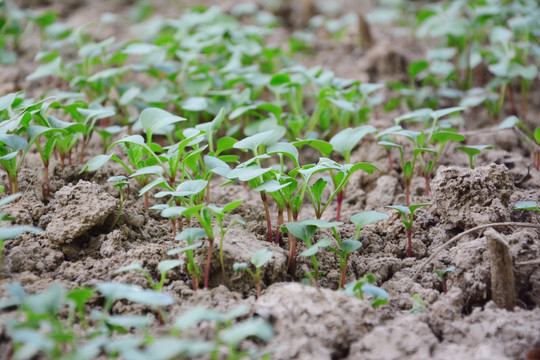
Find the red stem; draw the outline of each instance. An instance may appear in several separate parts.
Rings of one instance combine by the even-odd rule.
[[[391,150],[392,149],[387,149],[387,155],[389,163],[389,172],[392,172],[394,170],[393,165]]]
[[[424,176],[425,180],[425,195],[428,196],[430,195],[430,176],[429,174],[425,174]]]
[[[205,269],[204,284],[204,288],[208,288],[209,276],[211,262],[213,250],[214,239],[210,237],[209,242],[209,248],[208,252],[206,265]]]
[[[271,243],[273,241],[272,236],[272,228],[270,216],[266,194],[263,190],[261,193],[260,191],[261,197],[261,199],[263,202],[267,224],[268,241]]]
[[[84,162],[84,157],[86,142],[86,137],[83,137],[83,140],[81,146],[80,153],[79,164],[81,164],[81,166]]]
[[[540,151],[536,151],[535,156],[535,166],[538,171],[540,171]]]
[[[443,280],[443,284],[442,282],[444,294],[448,293],[447,292],[447,285],[446,280]]]
[[[274,241],[278,246],[281,239],[281,227],[284,223],[284,219],[283,215],[284,209],[278,209],[277,224]]]
[[[148,214],[149,210],[149,196],[147,191],[144,195],[144,199],[146,211]]]
[[[260,279],[256,279],[255,282],[256,289],[257,293],[256,297],[259,298],[261,293],[260,283]]]
[[[347,268],[349,256],[349,254],[347,254],[345,259],[344,268],[343,266],[341,277],[341,281],[340,288],[344,288],[345,287],[346,279]]]
[[[340,217],[342,204],[343,199],[344,195],[343,196],[343,191],[341,191],[337,194],[336,199],[337,197],[337,206],[336,217],[336,221],[340,221]]]

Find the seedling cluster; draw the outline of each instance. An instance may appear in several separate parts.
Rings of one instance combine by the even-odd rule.
[[[111,231],[118,227],[130,199],[140,200],[148,214],[165,220],[175,244],[154,270],[135,262],[117,268],[115,274],[134,271],[145,277],[151,290],[121,283],[100,283],[94,287],[68,290],[56,284],[40,294],[27,295],[19,284],[9,284],[10,299],[0,304],[0,308],[17,308],[16,316],[7,326],[16,358],[30,358],[39,354],[52,358],[92,358],[96,356],[138,358],[220,357],[225,345],[228,360],[251,356],[239,346],[247,337],[272,338],[272,327],[264,321],[246,317],[247,309],[242,307],[223,314],[198,307],[171,322],[164,309],[175,301],[164,290],[170,272],[187,271],[193,291],[211,287],[213,257],[219,257],[222,283],[227,284],[231,270],[252,277],[257,298],[261,296],[265,268],[274,256],[267,248],[255,252],[248,263],[235,263],[232,270],[225,267],[224,250],[230,228],[247,224],[238,215],[245,204],[241,198],[223,205],[217,187],[244,187],[258,196],[268,246],[288,248],[288,276],[297,281],[297,256],[308,258],[312,262],[303,282],[317,287],[327,271],[320,262],[322,252],[330,251],[339,261],[339,278],[335,287],[376,307],[387,304],[390,295],[377,285],[373,274],[348,282],[351,255],[362,250],[363,227],[389,218],[387,214],[374,211],[359,212],[347,218],[343,208],[356,196],[352,180],[358,171],[370,175],[383,171],[401,178],[405,204],[379,204],[399,212],[407,234],[407,257],[412,257],[415,211],[431,203],[412,204],[411,183],[416,176],[425,178],[425,196],[430,196],[430,180],[451,142],[467,155],[473,170],[482,151],[494,148],[489,144],[468,144],[462,126],[469,121],[467,110],[483,104],[496,121],[503,114],[510,115],[498,128],[512,128],[532,145],[535,169],[540,170],[540,127],[532,128],[526,120],[529,113],[529,91],[538,78],[540,7],[536,2],[512,2],[513,6],[476,0],[419,4],[412,1],[395,10],[420,40],[428,36],[440,40],[437,46],[426,53],[425,58],[409,64],[406,82],[371,83],[337,77],[331,70],[300,65],[294,60],[310,48],[309,35],[298,33],[291,35],[288,48],[267,45],[266,39],[276,25],[276,17],[241,3],[228,14],[217,8],[194,7],[178,19],[146,21],[152,6],[137,4],[136,25],[143,38],[127,41],[99,37],[86,25],[74,28],[59,21],[53,12],[34,13],[0,1],[0,64],[14,64],[21,53],[20,45],[32,31],[40,34],[39,66],[25,80],[44,80],[54,85],[35,98],[22,91],[0,95],[0,164],[5,171],[9,195],[0,200],[0,207],[20,198],[19,175],[28,154],[37,153],[42,164],[41,191],[44,201],[51,199],[50,167],[76,167],[81,173],[94,172],[113,162],[120,170],[106,181],[119,191],[120,205],[109,224]],[[151,316],[111,316],[112,305],[121,300],[146,305],[162,324],[172,325],[160,336],[150,335]],[[343,40],[347,27],[365,20],[347,16],[340,19],[312,18],[312,28],[326,31],[336,43]],[[363,161],[360,149],[373,139],[388,156],[388,169]],[[215,338],[208,341],[191,341],[186,331],[204,321],[216,324]],[[41,232],[27,225],[0,228],[0,244],[25,232]],[[375,127],[373,119],[386,110],[401,114],[388,129]],[[453,267],[437,271],[446,294],[446,281]],[[519,202],[515,208],[540,211],[535,202]],[[101,309],[88,312],[91,299],[105,299]],[[419,296],[415,296],[415,313],[426,309]],[[196,262],[199,251],[207,256],[204,265]],[[354,227],[354,236],[343,237],[351,223]],[[98,136],[99,156],[90,146]],[[366,44],[373,40],[364,32],[361,43]],[[1,212],[1,221],[13,220]],[[134,329],[145,336],[130,336]],[[119,19],[110,13],[108,22]],[[297,254],[299,239],[303,250]]]

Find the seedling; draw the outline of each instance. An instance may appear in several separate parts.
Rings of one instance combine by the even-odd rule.
[[[523,138],[529,142],[533,148],[534,158],[533,162],[536,169],[540,171],[540,127],[538,127],[534,130],[530,129],[521,121],[515,116],[510,116],[503,121],[499,126],[499,130],[500,129],[512,128],[518,132],[521,136]]]
[[[229,223],[227,227],[224,227],[223,221],[225,217],[227,212],[230,212],[237,208],[243,201],[243,199],[236,201],[232,202],[226,205],[222,208],[214,205],[208,205],[209,209],[216,218],[219,227],[220,233],[219,255],[222,272],[223,279],[226,283],[226,278],[224,262],[223,251],[223,245],[225,236],[228,231],[236,224],[246,225],[242,219],[236,218]]]
[[[319,227],[320,228],[334,228],[344,223],[340,222],[328,222],[319,219],[315,220],[308,220],[310,219],[297,222],[289,222],[286,224],[286,228],[291,235],[304,241],[309,251],[303,255],[306,256],[310,256],[312,260],[315,278],[315,283],[318,284],[319,276],[320,274],[317,260],[315,255],[319,249],[329,245],[327,245],[327,240],[317,243],[315,249],[309,250],[312,248],[311,239]]]
[[[250,269],[247,263],[234,263],[233,268],[234,272],[245,271],[252,277],[255,283],[257,298],[259,298],[261,293],[260,279],[261,275],[261,267],[265,265],[273,256],[272,252],[265,249],[261,249],[252,256],[250,260],[251,264],[255,267],[255,273]]]
[[[207,235],[204,229],[198,228],[186,228],[175,237],[175,240],[180,241],[187,241],[187,247],[178,248],[168,251],[167,255],[173,255],[177,256],[181,253],[185,252],[188,262],[187,267],[188,273],[190,273],[192,277],[192,285],[194,292],[198,289],[200,280],[199,278],[200,274],[200,270],[194,260],[194,255],[193,250],[202,246],[202,242],[193,243],[197,240],[205,238]]]
[[[415,314],[419,314],[425,312],[426,308],[426,306],[424,302],[418,294],[414,294],[412,297],[413,305],[410,311],[410,313]]]
[[[18,186],[17,175],[22,165],[24,159],[29,149],[29,145],[26,139],[20,135],[10,134],[0,134],[0,163],[8,175],[8,182],[10,194],[14,194],[18,192]]]
[[[450,266],[452,267],[449,267],[444,270],[439,270],[437,269],[433,271],[439,276],[439,277],[442,281],[443,291],[446,295],[447,291],[447,281],[450,274],[455,270],[455,266]]]
[[[154,290],[159,291],[163,288],[165,281],[167,273],[171,270],[179,266],[184,265],[182,260],[175,259],[173,260],[165,260],[161,261],[158,265],[158,270],[160,274],[160,281],[156,283],[152,278],[149,273],[138,264],[133,264],[122,267],[118,269],[114,272],[116,274],[129,271],[136,271],[142,273],[148,281],[150,287]]]
[[[384,305],[388,304],[389,294],[383,289],[372,284],[376,284],[376,279],[374,275],[369,273],[362,278],[351,283],[346,286],[343,291],[350,296],[354,296],[364,301],[367,295],[370,299],[369,304],[374,308]]]
[[[540,209],[536,201],[523,201],[516,203],[515,206],[516,209],[525,210],[532,210],[537,212],[540,213]]]
[[[407,254],[408,257],[412,257],[412,231],[414,216],[415,211],[419,208],[432,205],[431,203],[423,203],[421,204],[417,204],[408,206],[408,207],[400,205],[386,206],[386,208],[397,210],[401,215],[401,220],[406,227],[408,243]]]
[[[111,225],[110,229],[112,230],[116,224],[121,214],[125,200],[127,200],[129,196],[129,182],[127,178],[127,177],[120,175],[122,176],[114,176],[108,179],[107,182],[116,182],[113,186],[113,187],[117,187],[119,189],[120,197],[120,203],[118,211]],[[127,185],[126,197],[124,200],[124,191],[123,187]]]
[[[457,147],[456,149],[460,151],[464,152],[468,155],[469,159],[470,168],[475,170],[476,164],[476,160],[479,154],[484,150],[487,150],[495,148],[494,147],[490,145],[468,145],[470,146],[465,146]]]

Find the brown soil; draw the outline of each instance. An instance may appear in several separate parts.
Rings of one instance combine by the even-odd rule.
[[[518,182],[526,173],[533,156],[517,134],[507,131],[498,134],[476,135],[467,138],[471,144],[491,143],[496,149],[480,154],[477,170],[469,170],[466,155],[449,147],[441,158],[442,165],[432,181],[431,196],[424,196],[424,178],[419,176],[412,183],[412,203],[433,202],[432,206],[419,209],[415,216],[412,258],[406,258],[407,236],[398,214],[383,206],[404,203],[404,187],[399,171],[353,175],[342,208],[343,220],[363,210],[376,210],[390,215],[385,221],[365,227],[361,233],[362,248],[351,256],[346,278],[350,281],[371,272],[391,297],[389,305],[373,309],[365,302],[338,292],[339,258],[328,250],[317,254],[320,268],[326,272],[318,287],[301,285],[302,276],[311,270],[311,260],[298,256],[296,280],[287,273],[287,237],[278,245],[267,243],[263,208],[258,194],[238,184],[215,188],[211,198],[218,206],[242,197],[245,201],[233,214],[246,220],[246,227],[237,225],[226,235],[224,251],[226,273],[223,279],[217,250],[212,260],[210,290],[192,291],[190,277],[185,268],[170,271],[163,290],[178,300],[167,310],[172,318],[198,305],[226,311],[242,303],[249,305],[252,313],[267,319],[273,325],[276,335],[269,345],[274,348],[274,359],[520,359],[527,350],[540,347],[540,265],[523,263],[540,257],[540,233],[537,229],[514,227],[496,227],[507,243],[513,261],[517,302],[514,311],[499,309],[492,300],[490,262],[485,236],[479,231],[466,236],[442,250],[431,263],[424,267],[417,278],[412,277],[434,250],[456,235],[475,226],[498,222],[540,223],[540,217],[537,213],[513,209],[515,202],[525,200],[540,201],[540,173],[532,168],[529,180]],[[27,165],[19,175],[23,199],[5,209],[18,223],[39,226],[46,230],[42,235],[25,235],[6,242],[0,267],[1,283],[19,281],[29,293],[41,291],[54,282],[61,282],[68,287],[89,286],[112,280],[147,287],[146,279],[138,273],[112,274],[121,266],[138,263],[158,279],[157,265],[178,243],[173,240],[171,225],[155,211],[146,213],[142,198],[130,197],[114,230],[110,228],[117,211],[119,193],[105,180],[116,173],[117,167],[109,165],[92,174],[79,174],[80,166],[72,165],[62,171],[58,163],[50,167],[52,201],[41,198],[42,170],[37,154],[28,154]],[[370,81],[378,81],[402,75],[406,63],[413,60],[419,51],[403,43],[396,49],[388,31],[375,32],[374,45],[369,49],[357,49],[351,42],[328,47],[323,43],[317,56],[305,60],[308,65],[317,64],[332,68],[339,75]],[[126,1],[81,2],[73,1],[65,5],[55,1],[51,6],[59,10],[68,22],[87,22],[87,15],[106,11],[127,12]],[[257,300],[251,278],[246,274],[233,274],[232,263],[249,261],[252,254],[263,247],[273,251],[273,260],[262,272],[263,295]],[[22,88],[37,92],[36,85],[22,80],[34,67],[30,49],[11,74],[0,75],[2,93]],[[384,169],[389,168],[386,153],[373,139],[366,139],[353,155],[352,161],[368,161]],[[448,282],[448,294],[442,293],[442,283],[433,270],[452,266],[457,266]],[[412,314],[412,294],[418,294],[426,304],[425,312]],[[137,312],[141,308],[119,302],[113,309],[116,313]],[[378,124],[390,125],[394,114],[379,113],[374,121]],[[203,269],[207,248],[207,244],[197,252],[197,261]],[[341,226],[341,237],[354,234],[354,225]],[[299,218],[313,218],[313,211],[305,206]],[[169,8],[162,4],[156,10],[170,16]],[[93,144],[91,156],[100,153],[99,144]],[[204,337],[212,330],[200,327],[199,336]],[[332,206],[327,213],[327,221],[335,217]],[[331,234],[321,230],[314,241]],[[398,168],[398,154],[393,154],[393,166]],[[0,286],[0,295],[6,296],[5,286]],[[2,173],[0,183],[6,183],[6,176]],[[299,243],[299,252],[306,248]],[[529,110],[538,114],[540,108]],[[286,35],[291,29],[281,29]]]

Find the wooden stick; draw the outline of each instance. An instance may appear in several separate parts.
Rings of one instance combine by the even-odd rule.
[[[516,299],[514,274],[512,264],[512,259],[509,252],[509,246],[504,237],[492,228],[488,228],[485,233],[486,237],[486,244],[490,259],[491,277],[491,285],[492,299],[499,308],[503,308],[512,312],[517,302]]]

